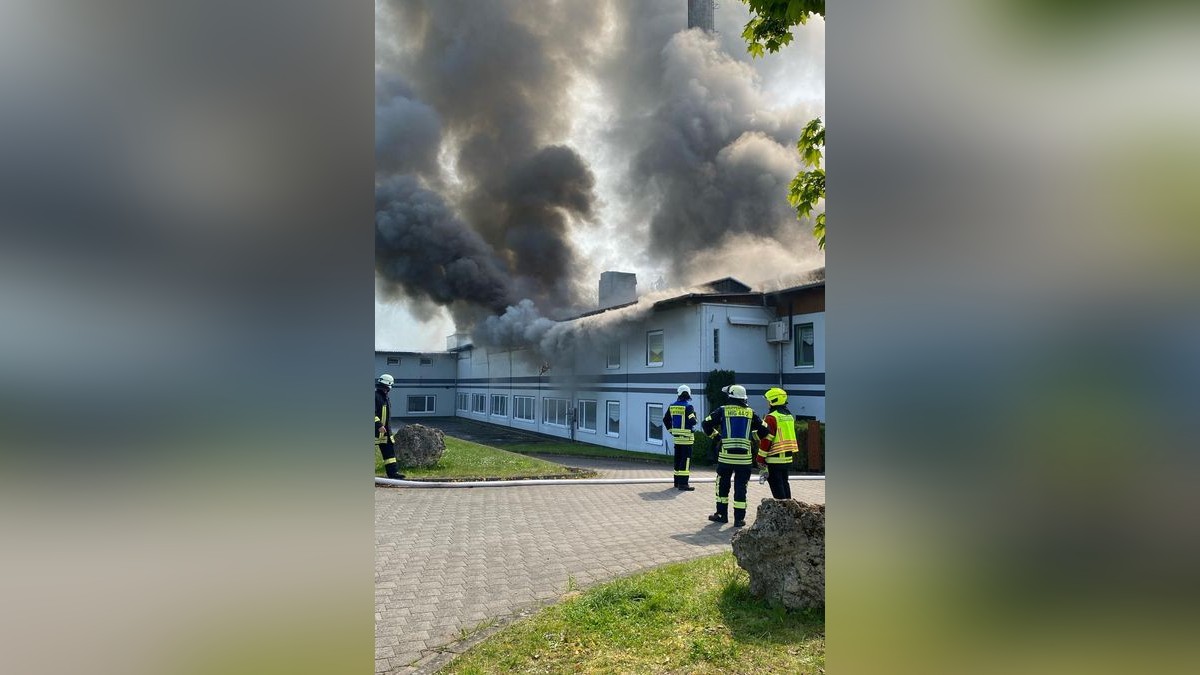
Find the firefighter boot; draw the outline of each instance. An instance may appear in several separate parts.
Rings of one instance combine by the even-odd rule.
[[[741,527],[745,525],[745,517],[746,509],[736,508],[734,510],[734,527]]]
[[[723,503],[716,504],[717,512],[707,517],[709,521],[720,523],[728,523],[728,518],[727,511],[728,505]]]
[[[394,464],[387,464],[385,467],[389,479],[404,479],[406,475],[399,473],[397,466]]]

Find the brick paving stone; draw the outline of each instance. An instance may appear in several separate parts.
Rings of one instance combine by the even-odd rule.
[[[391,657],[376,658],[376,672],[392,675],[421,671],[443,650],[487,621],[503,618],[525,608],[554,601],[566,592],[570,578],[580,588],[654,566],[726,551],[735,528],[715,525],[705,519],[714,509],[712,484],[700,484],[695,492],[680,492],[655,484],[429,489],[376,488],[376,657],[390,649]],[[591,459],[592,468],[621,477],[670,477],[670,466]],[[792,481],[793,498],[823,504],[825,481]],[[767,486],[750,481],[748,519],[753,519],[758,501],[771,495]],[[711,474],[711,469],[693,467],[696,475]],[[579,467],[580,457],[562,461]]]

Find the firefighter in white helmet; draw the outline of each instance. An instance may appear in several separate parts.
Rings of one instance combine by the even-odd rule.
[[[746,389],[740,385],[730,385],[726,392],[730,400],[729,404],[717,408],[703,420],[703,430],[711,437],[719,437],[721,445],[718,457],[716,493],[716,512],[708,517],[711,522],[728,523],[729,492],[732,480],[733,486],[734,527],[744,526],[747,503],[747,487],[754,459],[753,450],[756,444],[752,437],[757,434],[759,438],[766,437],[767,430],[759,416],[748,406]]]
[[[672,437],[674,445],[674,487],[682,491],[692,491],[696,489],[689,485],[690,469],[694,439],[694,430],[697,425],[697,418],[690,400],[690,387],[685,384],[677,387],[677,400],[668,406],[667,411],[663,418],[664,427],[668,429]]]
[[[384,373],[378,377],[375,384],[375,444],[381,453],[388,478],[397,479],[403,479],[404,475],[398,471],[393,434],[390,425],[390,415],[391,409],[389,395],[390,390],[394,384],[394,378],[389,374]]]

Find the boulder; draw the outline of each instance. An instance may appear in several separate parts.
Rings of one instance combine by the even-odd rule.
[[[732,548],[738,564],[749,573],[751,594],[790,609],[823,607],[825,602],[825,557],[824,553],[825,507],[787,499],[764,499],[759,506],[753,525],[738,532],[732,539]]]
[[[437,464],[445,450],[445,437],[443,432],[439,429],[429,427],[419,424],[408,424],[401,427],[395,434],[395,446],[398,462],[401,467],[429,467]]]

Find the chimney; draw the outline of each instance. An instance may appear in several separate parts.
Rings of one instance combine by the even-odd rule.
[[[636,274],[612,271],[606,271],[601,274],[599,284],[599,309],[603,309],[632,302],[637,301]]]

